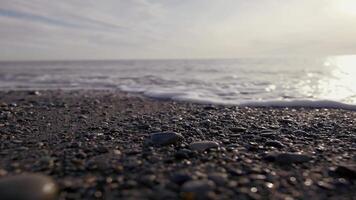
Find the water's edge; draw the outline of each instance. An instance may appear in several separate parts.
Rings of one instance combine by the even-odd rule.
[[[122,92],[126,93],[131,96],[140,96],[145,98],[149,98],[154,100],[171,101],[191,103],[200,104],[210,105],[233,106],[241,107],[264,108],[289,108],[326,109],[336,109],[352,111],[356,111],[356,105],[352,104],[348,104],[336,101],[330,100],[312,100],[308,99],[302,100],[288,100],[254,101],[248,101],[232,103],[220,102],[205,100],[189,99],[169,96],[167,95],[160,95],[156,96],[151,93],[124,90],[116,89],[100,88],[86,89],[72,89],[68,88],[64,89],[63,88],[59,89],[22,89],[4,89],[0,90],[0,92],[6,92],[19,91],[17,92],[36,91],[42,92],[49,91],[106,91],[115,93],[116,92]]]

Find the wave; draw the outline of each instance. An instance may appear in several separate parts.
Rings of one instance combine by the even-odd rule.
[[[306,108],[329,109],[339,109],[343,110],[356,111],[356,104],[349,104],[337,101],[331,100],[312,100],[308,99],[298,100],[266,100],[256,101],[250,100],[246,101],[230,100],[222,99],[215,97],[211,97],[203,96],[193,92],[179,92],[157,91],[141,91],[139,92],[145,96],[156,99],[171,100],[188,102],[205,104],[228,105],[234,105],[240,107],[251,107],[286,108]],[[137,90],[131,90],[131,92],[138,92]],[[126,91],[129,91],[126,87]]]
[[[286,108],[290,107],[295,108],[314,108],[335,109],[340,109],[345,110],[356,111],[356,105],[352,104],[348,104],[336,101],[328,100],[275,100],[273,101],[251,101],[240,103],[239,102],[238,106],[245,107],[265,107],[282,108]]]

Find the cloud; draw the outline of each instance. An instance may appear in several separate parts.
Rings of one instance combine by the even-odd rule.
[[[356,44],[354,37],[356,30],[354,24],[356,16],[340,10],[348,4],[353,5],[351,0],[277,0],[267,1],[249,0],[224,0],[220,1],[210,0],[101,0],[77,0],[55,1],[33,0],[2,0],[0,7],[0,59],[4,60],[29,59],[108,59],[131,58],[173,58],[186,57],[190,58],[289,55],[320,55],[356,53]]]

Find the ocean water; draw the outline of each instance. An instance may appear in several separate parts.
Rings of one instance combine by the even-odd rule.
[[[63,61],[23,62],[0,62],[0,90],[64,89],[110,89],[141,93],[149,97],[217,104],[227,104],[259,106],[302,106],[343,108],[355,110],[356,98],[356,56],[338,56],[334,57],[306,58],[258,58],[207,60],[130,60],[108,61]]]

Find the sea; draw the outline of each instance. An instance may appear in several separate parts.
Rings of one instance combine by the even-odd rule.
[[[80,89],[97,90],[117,90],[141,94],[152,98],[213,104],[221,104],[247,106],[297,107],[338,108],[352,110],[356,110],[356,55],[349,55],[345,56],[317,57],[291,57],[220,59],[177,59],[155,60],[118,60],[62,61],[0,61],[0,90],[4,91],[15,90],[75,90]]]

